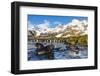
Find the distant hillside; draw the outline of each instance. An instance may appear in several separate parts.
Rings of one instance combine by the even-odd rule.
[[[54,28],[44,28],[46,29],[37,27],[33,27],[30,29],[27,30],[29,31],[33,31],[31,32],[36,34],[33,36],[38,37],[42,36],[45,37],[49,37],[53,38],[51,37],[58,38],[66,38],[74,36],[81,36],[85,37],[83,36],[88,34],[88,25],[87,21],[83,20],[84,21],[80,21],[75,19],[73,20],[72,21],[72,22],[68,24],[64,25],[58,25]]]

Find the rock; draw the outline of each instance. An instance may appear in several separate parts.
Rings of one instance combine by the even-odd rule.
[[[74,53],[78,54],[79,53],[79,49],[78,46],[70,44],[68,44],[67,46],[66,44],[66,49]]]

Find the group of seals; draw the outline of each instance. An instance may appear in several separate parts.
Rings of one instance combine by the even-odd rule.
[[[36,54],[40,56],[45,56],[49,59],[54,59],[54,50],[53,52],[54,48],[54,46],[55,45],[51,44],[45,46],[41,43],[35,43],[36,50]],[[79,49],[78,46],[70,44],[71,43],[67,43],[66,46],[66,50],[70,51],[68,52],[74,52],[72,53],[78,54],[79,53]]]

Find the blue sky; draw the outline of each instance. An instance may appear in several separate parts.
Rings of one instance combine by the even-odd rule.
[[[54,28],[55,27],[59,24],[63,25],[66,24],[70,23],[73,19],[76,19],[82,21],[82,20],[86,20],[87,22],[88,18],[88,17],[72,16],[59,16],[45,15],[28,15],[28,22],[32,24],[30,25],[37,27],[37,25],[44,24],[42,23],[47,23],[47,26],[48,24],[50,28]]]

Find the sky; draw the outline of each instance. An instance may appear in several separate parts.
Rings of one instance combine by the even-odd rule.
[[[88,21],[88,17],[72,16],[60,16],[46,15],[28,15],[27,18],[28,16],[27,20],[28,18],[28,26],[31,27],[29,26],[34,27],[40,27],[41,28],[46,27],[53,28],[57,26],[58,25],[64,25],[69,23],[73,20],[75,19],[80,21],[84,20]]]

